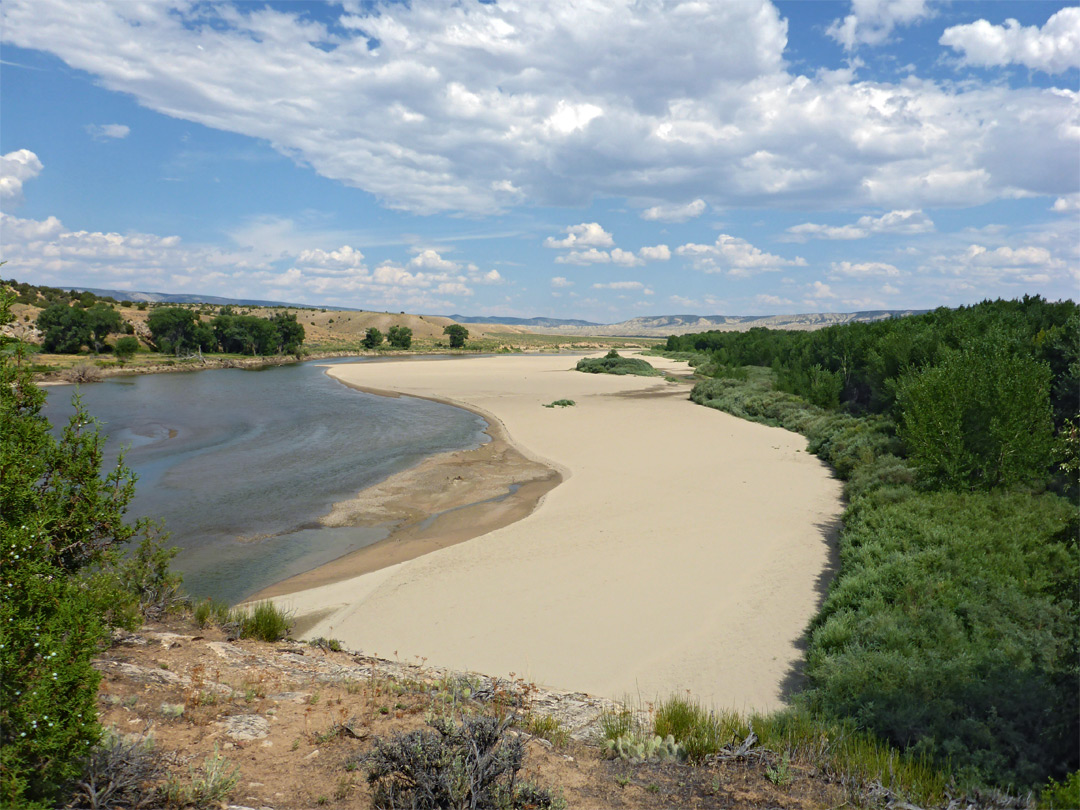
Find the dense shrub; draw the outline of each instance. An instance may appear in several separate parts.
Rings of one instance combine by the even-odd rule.
[[[576,370],[588,373],[602,373],[620,375],[658,376],[663,373],[641,358],[628,358],[620,356],[613,348],[604,358],[584,358],[577,363]]]
[[[516,777],[523,764],[525,753],[522,737],[506,733],[514,721],[512,714],[501,721],[491,717],[464,717],[459,725],[449,718],[437,718],[428,722],[434,731],[415,731],[386,739],[376,738],[372,751],[362,760],[367,769],[367,779],[373,790],[373,805],[380,810],[399,808],[414,810],[511,810],[515,808],[554,808],[560,804],[549,792],[530,786],[517,784]]]
[[[852,717],[900,747],[922,750],[975,777],[1004,785],[1031,786],[1051,775],[1060,776],[1078,765],[1077,644],[1079,614],[1076,589],[1078,570],[1075,507],[1061,499],[1016,493],[947,493],[919,493],[895,502],[877,502],[873,496],[859,499],[847,513],[841,541],[841,568],[819,615],[813,620],[807,671],[812,686],[805,696],[813,707],[832,715]]]

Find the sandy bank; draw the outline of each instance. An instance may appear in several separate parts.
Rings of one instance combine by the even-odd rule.
[[[350,385],[447,400],[481,411],[500,424],[527,458],[557,469],[564,479],[529,516],[470,540],[341,581],[323,584],[277,598],[280,603],[317,619],[308,634],[335,637],[367,652],[499,675],[512,673],[541,683],[615,697],[638,695],[645,699],[686,690],[717,706],[768,708],[778,703],[799,657],[798,640],[816,606],[829,563],[829,539],[840,515],[840,486],[796,434],[743,421],[687,401],[687,388],[661,379],[582,374],[571,370],[575,360],[564,356],[513,356],[337,366],[329,372]],[[576,407],[548,409],[540,406],[562,397],[577,401]],[[681,370],[683,365],[650,358],[654,365]]]

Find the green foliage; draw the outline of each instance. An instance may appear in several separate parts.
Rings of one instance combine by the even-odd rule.
[[[469,336],[468,329],[459,324],[451,324],[444,327],[443,333],[449,336],[449,342],[450,348],[460,348],[464,347],[465,343]]]
[[[679,743],[686,758],[692,763],[701,763],[709,756],[718,752],[736,736],[735,718],[731,715],[719,715],[706,709],[698,703],[690,699],[676,696],[661,702],[657,708],[654,723],[655,734],[661,737],[669,736]]]
[[[0,605],[0,805],[54,808],[100,735],[96,715],[96,687],[99,679],[90,662],[105,639],[108,624],[134,604],[136,610],[146,592],[161,585],[160,550],[151,539],[137,551],[134,566],[149,563],[149,570],[139,571],[133,588],[125,581],[134,571],[109,571],[119,563],[121,547],[137,535],[147,537],[148,523],[125,524],[124,515],[134,491],[134,479],[122,463],[101,476],[103,440],[76,396],[74,415],[57,440],[41,412],[45,394],[34,384],[24,363],[26,349],[21,342],[0,338],[0,552],[3,556]],[[0,323],[10,320],[10,298],[0,298]]]
[[[662,372],[655,368],[646,361],[639,358],[624,358],[612,348],[604,358],[583,358],[576,364],[576,370],[587,373],[602,373],[620,375],[661,376]]]
[[[542,406],[546,408],[553,408],[558,407],[562,408],[575,406],[575,401],[567,399],[560,399],[544,405]]]
[[[526,728],[530,734],[548,741],[557,749],[562,749],[567,747],[570,741],[570,733],[557,718],[551,715],[541,715],[529,714],[526,723]]]
[[[605,741],[605,750],[610,757],[625,760],[633,764],[648,762],[681,762],[686,760],[686,753],[681,745],[670,735],[663,738],[658,735],[641,736],[632,734],[627,734]]]
[[[448,718],[436,718],[428,722],[434,731],[416,731],[386,739],[377,738],[370,753],[362,759],[373,794],[373,806],[379,810],[408,807],[414,810],[440,810],[474,808],[478,810],[511,810],[515,808],[556,808],[561,803],[547,791],[529,786],[516,784],[516,776],[524,761],[524,744],[522,738],[505,734],[515,718],[509,714],[503,721],[489,717],[464,717],[459,725]]]
[[[972,777],[1001,785],[1028,786],[1077,766],[1079,729],[1077,698],[1078,610],[1076,584],[1079,574],[1075,507],[1061,499],[1020,494],[942,492],[877,503],[874,494],[858,500],[848,512],[841,540],[841,569],[819,614],[812,623],[807,670],[811,686],[805,696],[812,708],[833,716],[850,717],[900,747],[926,753]]]
[[[196,604],[193,610],[193,616],[198,626],[202,628],[214,623],[219,626],[226,624],[229,620],[230,609],[228,604],[211,598],[207,598]]]
[[[269,642],[277,641],[288,636],[291,631],[292,625],[291,613],[281,609],[268,600],[255,604],[251,610],[239,608],[229,613],[229,621],[237,623],[239,636],[243,638],[252,638]]]
[[[1074,771],[1061,782],[1050,779],[1044,788],[1039,798],[1038,807],[1042,810],[1072,810],[1080,807],[1080,771]]]
[[[36,327],[43,332],[43,347],[46,352],[69,354],[77,354],[83,346],[91,342],[92,334],[85,310],[74,308],[66,303],[56,302],[47,307],[37,316]]]
[[[109,728],[102,736],[101,742],[90,753],[83,764],[82,771],[76,781],[68,806],[93,810],[138,810],[155,806],[158,798],[157,782],[163,771],[163,761],[147,732],[141,735],[122,735]]]
[[[384,337],[381,331],[375,327],[369,327],[362,341],[363,348],[370,350],[377,348],[383,343]]]
[[[396,325],[389,328],[387,337],[389,343],[393,348],[401,350],[406,350],[410,348],[412,343],[413,333],[411,328],[403,326]]]
[[[1051,379],[1050,366],[1029,357],[1009,355],[997,341],[946,354],[941,363],[904,376],[899,380],[897,402],[902,415],[900,434],[923,478],[931,484],[953,488],[987,488],[1037,482],[1047,477],[1053,443],[1053,423],[1049,396]]]
[[[120,332],[124,326],[119,313],[112,307],[104,303],[99,302],[94,304],[86,310],[86,323],[91,333],[94,353],[99,353],[105,345],[105,341],[109,334]]]
[[[117,358],[122,362],[126,361],[140,350],[140,344],[137,338],[129,336],[125,336],[118,339],[115,343],[113,351]]]
[[[180,307],[159,306],[153,309],[147,319],[147,325],[151,333],[153,341],[160,352],[173,353],[178,356],[185,352],[194,351],[200,347],[200,336],[196,332],[197,317],[191,310]]]

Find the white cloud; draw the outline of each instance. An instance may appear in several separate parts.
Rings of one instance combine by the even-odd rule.
[[[641,218],[648,220],[671,222],[683,222],[701,215],[706,210],[706,203],[700,198],[684,205],[658,205],[647,209],[641,214]]]
[[[299,263],[305,266],[327,268],[364,269],[364,254],[348,245],[343,245],[340,249],[328,252],[320,249],[310,249],[302,251],[296,259]]]
[[[639,249],[639,256],[646,261],[668,261],[671,257],[671,252],[669,248],[666,244],[662,244],[654,246],[645,246]]]
[[[961,63],[983,67],[1018,64],[1050,74],[1058,74],[1080,65],[1080,7],[1066,7],[1053,14],[1041,28],[1034,26],[1022,26],[1016,19],[1007,19],[1003,26],[994,25],[983,18],[972,23],[947,28],[938,42],[961,53]]]
[[[570,251],[569,253],[556,257],[555,262],[562,264],[569,264],[584,265],[600,263],[611,263],[611,255],[606,251],[601,251],[590,247],[587,251]]]
[[[22,202],[24,183],[38,176],[43,169],[43,165],[35,153],[26,149],[20,149],[9,153],[0,157],[0,202],[14,206]]]
[[[833,299],[837,297],[829,285],[819,281],[814,281],[808,290],[807,295],[814,300],[827,299]]]
[[[794,301],[789,299],[780,297],[770,294],[760,294],[755,297],[755,301],[760,305],[772,307],[788,307],[794,305]]]
[[[1080,210],[1080,193],[1077,193],[1057,198],[1052,206],[1052,210],[1056,212],[1068,212]]]
[[[611,261],[614,263],[629,267],[643,265],[645,262],[643,258],[636,256],[633,252],[624,250],[615,247],[610,253]]]
[[[720,234],[713,245],[689,243],[678,247],[675,252],[681,256],[691,258],[696,268],[710,273],[725,272],[732,276],[743,277],[754,275],[761,272],[776,271],[788,266],[806,266],[806,261],[801,257],[788,259],[762,251],[745,240],[725,234]]]
[[[614,245],[613,236],[595,222],[566,227],[563,231],[566,235],[562,240],[551,236],[545,239],[544,246],[548,248],[560,249],[586,247],[608,247]]]
[[[111,124],[88,124],[85,128],[93,139],[101,141],[112,139],[122,139],[127,137],[130,133],[130,128],[126,125],[113,123]]]
[[[431,249],[423,249],[408,262],[410,267],[441,272],[448,272],[457,270],[459,267],[458,263],[445,259],[437,252]]]
[[[51,53],[113,91],[129,94],[145,107],[173,117],[261,140],[321,175],[373,193],[387,206],[418,212],[488,213],[526,201],[534,205],[584,205],[599,197],[655,200],[660,209],[706,198],[712,206],[812,205],[819,209],[860,206],[903,209],[976,204],[1023,195],[1059,196],[1074,191],[1079,135],[1075,89],[969,85],[958,88],[909,76],[899,83],[857,81],[850,70],[799,76],[784,62],[788,24],[768,0],[689,0],[678,5],[632,2],[462,3],[449,6],[432,0],[325,7],[334,24],[314,23],[298,4],[281,9],[242,3],[112,3],[105,0],[6,0],[0,8],[3,42]],[[923,19],[928,7],[920,0],[857,0],[835,34],[853,45],[886,37],[893,26]]]
[[[881,262],[870,262],[854,263],[845,261],[831,263],[831,269],[830,278],[844,277],[855,278],[890,277],[901,276],[901,271],[892,264]]]
[[[934,224],[930,218],[920,210],[893,210],[879,217],[866,216],[860,217],[856,223],[839,226],[830,226],[812,223],[805,223],[788,228],[787,232],[789,241],[804,241],[808,238],[814,238],[834,240],[852,240],[866,238],[873,234],[882,233],[915,234],[933,232]]]
[[[551,278],[550,283],[553,288],[564,288],[573,286],[575,284],[564,277],[557,276]]]
[[[841,19],[834,20],[825,32],[847,50],[854,50],[859,44],[878,45],[886,41],[897,25],[909,25],[933,16],[933,12],[927,5],[926,0],[852,0],[850,14]]]

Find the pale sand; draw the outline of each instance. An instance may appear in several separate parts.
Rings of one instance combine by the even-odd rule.
[[[380,570],[275,598],[278,603],[310,617],[307,635],[334,638],[368,653],[495,675],[515,674],[537,683],[604,696],[648,700],[686,691],[712,706],[767,710],[780,704],[802,657],[798,644],[830,572],[830,543],[841,512],[840,485],[821,462],[806,452],[803,436],[751,423],[687,401],[688,387],[653,378],[582,374],[571,370],[576,358],[555,355],[375,363],[332,367],[330,374],[354,386],[440,399],[468,406],[502,425],[522,454],[556,468],[564,478],[529,516],[489,533]],[[540,406],[561,397],[576,400],[576,407],[548,409]],[[660,368],[685,372],[685,365],[649,357]]]

